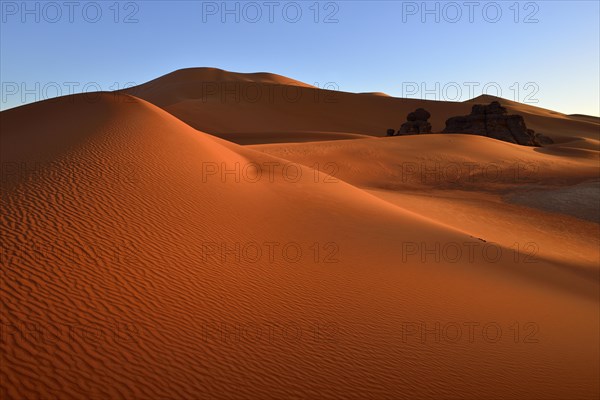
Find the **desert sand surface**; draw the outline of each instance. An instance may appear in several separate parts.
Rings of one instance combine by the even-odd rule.
[[[4,399],[469,399],[482,398],[545,399],[597,399],[600,393],[600,303],[598,197],[600,124],[590,120],[499,99],[510,111],[524,116],[528,126],[553,138],[556,143],[546,147],[525,147],[474,135],[437,134],[384,138],[386,128],[398,128],[408,112],[422,106],[431,112],[434,131],[443,130],[445,118],[468,113],[472,104],[490,99],[451,103],[327,91],[274,74],[241,74],[211,69],[180,70],[125,92],[67,96],[0,112],[2,175],[0,397]],[[231,102],[223,97],[228,82],[239,94],[249,88],[273,91],[275,97]],[[288,88],[300,94],[297,102],[277,96]]]

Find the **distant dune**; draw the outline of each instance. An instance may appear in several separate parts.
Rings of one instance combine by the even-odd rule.
[[[370,95],[377,96],[388,97],[392,97],[386,93],[382,92],[364,92],[363,93],[359,93],[359,94]]]
[[[558,143],[544,148],[525,147],[473,135],[442,134],[381,138],[389,127],[399,128],[407,113],[421,106],[431,112],[434,129],[440,131],[447,117],[468,113],[474,102],[450,103],[326,91],[274,74],[243,74],[203,68],[177,71],[125,92],[70,96],[0,112],[2,173],[1,373],[1,398],[96,399],[181,399],[382,398],[399,399],[493,398],[596,399],[600,390],[599,239],[590,192],[599,176],[598,127],[593,121],[499,99],[510,111],[523,115],[529,126],[554,138]],[[241,97],[232,102],[225,93],[233,87]],[[259,88],[264,94],[252,101],[248,92]]]
[[[591,116],[587,115],[577,114],[570,114],[569,117],[595,123],[598,124],[600,124],[600,117]]]
[[[146,100],[162,108],[196,129],[243,144],[254,144],[268,143],[276,137],[278,142],[312,141],[319,140],[314,132],[329,132],[320,140],[332,140],[331,134],[338,132],[340,139],[346,139],[348,133],[373,136],[385,136],[388,128],[398,129],[408,113],[422,106],[432,114],[431,121],[434,133],[442,131],[448,118],[469,113],[473,103],[488,103],[497,99],[511,112],[523,115],[528,127],[549,136],[559,142],[574,142],[579,139],[592,139],[597,147],[598,126],[591,121],[569,116],[529,105],[518,103],[488,95],[464,102],[449,102],[426,100],[394,98],[377,93],[353,93],[319,89],[295,80],[272,74],[240,74],[209,68],[197,68],[177,71],[130,89],[125,92]],[[308,132],[307,137],[302,138],[299,132]]]

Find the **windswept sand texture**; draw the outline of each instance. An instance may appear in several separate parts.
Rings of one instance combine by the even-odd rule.
[[[181,70],[123,93],[69,96],[0,112],[2,173],[0,392],[1,399],[368,399],[470,399],[483,398],[546,399],[598,399],[600,392],[599,227],[595,204],[598,198],[600,125],[593,120],[501,100],[511,113],[521,113],[530,127],[555,139],[556,144],[542,148],[523,147],[479,136],[450,134],[382,138],[387,127],[399,127],[408,112],[422,106],[431,112],[434,131],[442,130],[446,117],[465,114],[473,104],[407,100],[372,94],[333,93],[273,74],[240,74],[211,69]],[[293,88],[303,94],[299,101],[269,100],[227,102],[201,92],[214,82],[243,87]],[[314,101],[331,95],[337,103]]]

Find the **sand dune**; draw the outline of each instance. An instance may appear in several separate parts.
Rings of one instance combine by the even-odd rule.
[[[364,92],[363,93],[359,93],[359,94],[370,95],[377,96],[388,97],[392,97],[388,94],[383,92]]]
[[[574,142],[574,146],[579,146],[578,138],[592,139],[597,148],[599,131],[597,122],[570,116],[530,105],[486,95],[464,102],[451,102],[387,97],[377,93],[353,93],[319,89],[306,84],[276,75],[270,75],[266,78],[259,74],[239,74],[213,69],[198,68],[175,72],[125,91],[161,107],[196,129],[224,138],[232,139],[241,144],[266,143],[266,136],[277,137],[277,142],[287,141],[291,142],[319,140],[313,133],[302,139],[300,132],[340,132],[339,138],[346,139],[347,133],[384,137],[388,128],[398,129],[408,113],[422,106],[432,114],[431,121],[434,133],[444,130],[446,120],[453,116],[468,114],[473,104],[500,101],[510,112],[523,115],[528,127],[551,137],[558,142]],[[331,140],[330,136],[324,136],[320,140]]]
[[[519,105],[533,125],[548,126],[548,134],[566,137],[565,143],[538,150],[468,135],[431,135],[397,138],[372,138],[417,107],[424,106],[434,115],[434,126],[440,127],[446,116],[468,113],[471,104],[394,99],[380,96],[337,93],[338,103],[314,102],[326,92],[278,76],[235,74],[203,69],[176,72],[137,89],[137,96],[102,92],[93,102],[86,96],[71,96],[0,112],[2,161],[1,388],[1,398],[99,399],[112,398],[169,399],[224,398],[549,398],[597,398],[599,388],[598,244],[597,223],[509,198],[523,191],[586,185],[598,175],[598,152],[576,143],[594,143],[593,124]],[[210,79],[245,87],[295,87],[304,97],[297,102],[259,100],[231,104],[197,92]],[[412,168],[433,163],[436,168],[468,164],[478,166],[456,182],[445,175],[430,182]],[[486,174],[493,163],[505,175],[493,180]],[[246,143],[273,143],[243,147],[206,133]],[[294,141],[321,140],[310,143],[280,143],[288,134]]]
[[[574,119],[578,119],[597,124],[600,124],[600,117],[591,116],[587,115],[577,114],[572,114],[568,116]]]
[[[598,222],[598,198],[594,189],[598,178],[598,153],[567,157],[478,136],[444,134],[363,140],[353,140],[298,144],[276,144],[252,146],[253,149],[306,165],[330,165],[330,170],[337,177],[403,207],[466,231],[470,234],[509,247],[520,239],[525,243],[534,242],[540,254],[564,265],[578,266],[574,271],[597,279],[600,242],[597,225],[586,221]],[[573,228],[569,236],[564,236],[565,225]],[[544,213],[544,209],[559,212],[560,216]],[[503,232],[498,224],[507,223],[507,230]],[[512,203],[524,204],[529,208],[517,207]],[[587,187],[588,193],[580,193]]]
[[[231,99],[248,100],[243,95],[252,96],[251,90],[265,85],[272,86],[290,86],[306,88],[314,88],[314,86],[279,75],[268,73],[238,73],[212,68],[189,68],[175,71],[141,85],[122,91],[150,101],[161,107],[171,106],[183,101],[192,99],[205,101],[216,94],[224,92],[223,99],[227,93],[232,95]],[[243,90],[247,88],[247,93]]]

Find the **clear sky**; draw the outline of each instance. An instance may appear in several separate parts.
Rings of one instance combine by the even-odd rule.
[[[598,1],[482,1],[433,2],[379,1],[167,1],[9,1],[1,0],[0,56],[1,106],[5,109],[56,95],[96,90],[110,90],[144,82],[180,68],[206,66],[241,72],[273,72],[319,86],[353,92],[383,92],[400,97],[464,101],[483,92],[564,112],[599,115],[600,35],[600,10]]]

